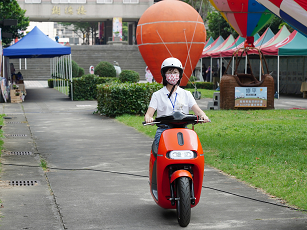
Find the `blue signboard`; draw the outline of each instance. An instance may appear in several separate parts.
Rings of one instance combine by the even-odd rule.
[[[235,107],[267,107],[267,87],[235,87]]]

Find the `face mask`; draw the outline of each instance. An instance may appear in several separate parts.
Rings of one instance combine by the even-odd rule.
[[[174,85],[178,82],[179,78],[179,73],[177,74],[165,74],[166,78],[166,80],[169,84]]]

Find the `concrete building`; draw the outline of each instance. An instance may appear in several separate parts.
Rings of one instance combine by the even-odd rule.
[[[103,44],[107,44],[108,42],[121,42],[122,38],[122,22],[128,22],[128,39],[127,44],[135,44],[135,33],[137,24],[139,19],[147,8],[154,4],[154,0],[16,0],[22,9],[26,10],[25,16],[29,17],[30,21],[41,22],[97,22],[98,26],[98,31],[96,39],[98,38]],[[62,27],[60,26],[55,25],[56,33],[64,32]]]

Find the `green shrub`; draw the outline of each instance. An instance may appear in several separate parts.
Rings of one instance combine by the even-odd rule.
[[[78,100],[95,100],[97,97],[97,85],[114,81],[119,81],[115,78],[107,78],[97,77],[96,75],[92,74],[88,74],[86,75],[81,76],[83,77],[73,79],[73,99],[77,101]],[[69,95],[71,95],[70,93],[69,91]]]
[[[210,82],[188,82],[185,88],[195,88],[195,84],[196,86],[196,88],[201,89],[214,89],[214,84]]]
[[[83,68],[81,67],[79,67],[78,77],[80,77],[86,74],[85,73],[85,72]]]
[[[54,88],[53,84],[54,85],[53,83],[55,83],[53,81],[55,80],[53,79],[48,79],[48,87],[50,88]]]
[[[103,61],[101,62],[95,67],[94,71],[95,75],[98,75],[100,77],[116,77],[116,71],[114,66],[108,62]]]
[[[196,77],[192,75],[189,79],[190,82],[194,82],[197,81],[197,77]]]
[[[79,68],[78,64],[74,61],[72,59],[72,77],[74,78],[78,77],[79,73]]]
[[[120,73],[119,78],[119,80],[124,83],[127,82],[134,83],[139,82],[140,78],[139,73],[135,71],[131,70],[124,70]]]
[[[163,87],[161,84],[155,83],[114,83],[110,84],[103,84],[97,86],[97,91],[98,113],[112,117],[124,114],[138,114],[143,115],[146,113],[152,94]]]

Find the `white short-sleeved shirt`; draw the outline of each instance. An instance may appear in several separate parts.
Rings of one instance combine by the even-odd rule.
[[[169,91],[167,89],[165,85],[163,88],[153,93],[149,106],[157,110],[157,117],[159,117],[165,115],[170,115],[172,112],[177,111],[184,112],[182,113],[188,114],[192,107],[192,106],[196,104],[196,102],[194,98],[191,93],[191,92],[185,90],[179,87],[177,87],[177,91],[173,92],[170,98],[168,98]]]

